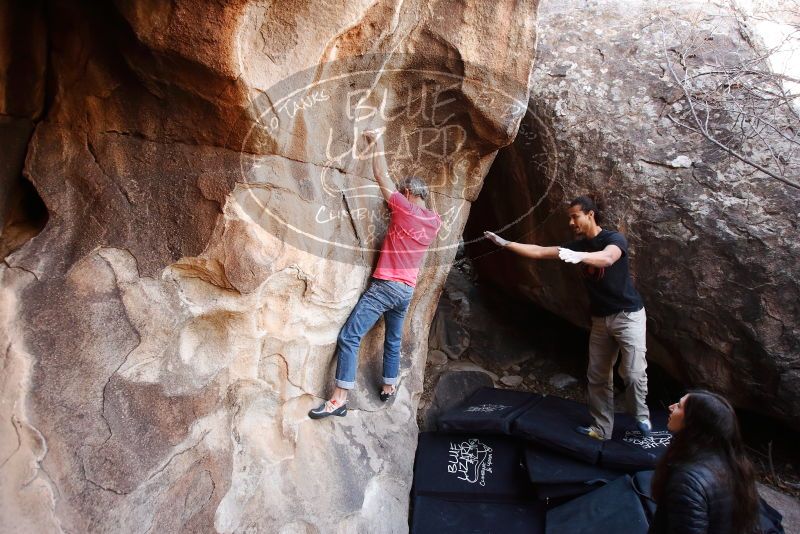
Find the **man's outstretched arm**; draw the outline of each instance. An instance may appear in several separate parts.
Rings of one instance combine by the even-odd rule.
[[[602,251],[592,252],[581,252],[555,246],[545,247],[532,244],[525,244],[508,241],[487,230],[483,235],[497,245],[520,255],[534,259],[560,259],[565,262],[574,264],[581,263],[597,267],[609,267],[622,257],[622,250],[616,245],[608,245]]]
[[[534,259],[559,259],[559,247],[544,247],[532,244],[526,244],[508,241],[493,233],[486,231],[483,235],[500,247],[504,248],[522,256]]]
[[[396,191],[396,187],[389,174],[385,158],[385,149],[383,137],[373,130],[368,130],[363,133],[366,141],[372,145],[372,164],[373,174],[379,186],[384,199],[388,202],[392,194]]]

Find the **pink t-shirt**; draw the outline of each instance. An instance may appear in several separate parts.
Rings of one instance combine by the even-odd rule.
[[[410,286],[415,287],[420,265],[428,247],[434,240],[441,225],[441,218],[435,211],[411,204],[401,193],[395,191],[390,197],[388,204],[391,212],[391,218],[376,269],[372,276],[379,279],[402,282]]]

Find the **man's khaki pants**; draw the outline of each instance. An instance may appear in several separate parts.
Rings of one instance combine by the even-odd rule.
[[[596,426],[605,438],[610,438],[613,429],[614,411],[613,369],[620,351],[622,359],[618,371],[625,384],[627,409],[639,421],[649,417],[649,412],[646,402],[647,389],[646,358],[646,316],[644,308],[635,312],[621,312],[604,317],[592,317],[592,326],[589,345],[588,392],[590,412]]]

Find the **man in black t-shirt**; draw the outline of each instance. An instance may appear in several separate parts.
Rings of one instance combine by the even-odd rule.
[[[614,413],[613,382],[613,367],[621,351],[620,375],[625,383],[628,409],[636,417],[638,429],[646,436],[650,436],[651,426],[646,399],[647,392],[646,357],[646,317],[642,299],[634,287],[629,273],[627,240],[621,233],[601,228],[597,222],[599,212],[594,202],[582,195],[571,202],[568,211],[570,228],[577,239],[560,247],[543,247],[535,245],[510,242],[490,232],[485,232],[485,236],[499,246],[523,256],[535,259],[560,259],[568,263],[580,265],[582,276],[589,295],[592,323],[589,351],[589,364],[587,372],[589,408],[594,423],[575,429],[581,433],[600,440],[609,439],[612,433]]]

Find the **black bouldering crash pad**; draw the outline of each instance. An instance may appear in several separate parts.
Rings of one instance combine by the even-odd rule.
[[[650,409],[650,415],[653,428],[650,437],[644,437],[636,427],[636,419],[627,413],[615,413],[614,428],[611,439],[603,442],[599,463],[604,467],[624,471],[631,473],[643,470],[653,469],[666,450],[671,440],[671,434],[666,428],[668,416],[665,410]]]
[[[649,528],[649,524],[638,495],[634,489],[632,479],[628,474],[623,476],[598,489],[549,510],[546,516],[546,533],[551,534],[593,534],[600,532],[635,534],[646,534]]]
[[[576,427],[588,424],[591,420],[587,406],[574,401],[552,396],[546,396],[540,401],[530,407],[515,419],[512,429],[512,434],[540,445],[559,453],[563,454],[590,464],[596,464],[599,460],[602,442],[576,432]]]
[[[651,521],[655,514],[656,508],[656,504],[652,497],[652,480],[654,472],[653,470],[639,471],[633,475],[633,480],[634,486],[638,494],[650,521]]]
[[[516,502],[532,499],[532,489],[521,463],[522,445],[516,440],[503,436],[492,436],[461,434],[447,434],[427,432],[420,434],[415,462],[413,496],[431,496],[453,500],[489,502]]]
[[[597,488],[623,475],[624,473],[583,462],[551,451],[535,445],[529,445],[526,449],[524,455],[524,461],[530,480],[534,485],[536,495],[540,500],[557,499],[581,495]]]
[[[455,408],[448,411],[439,418],[439,429],[448,432],[462,432],[504,434],[510,434],[512,424],[518,415],[543,399],[541,395],[525,392],[492,388],[481,388],[472,395],[464,402]]]
[[[418,496],[414,499],[411,534],[483,534],[490,533],[513,534],[537,534],[544,533],[545,510],[542,504],[535,502],[514,504],[502,503],[457,502],[431,497]]]

